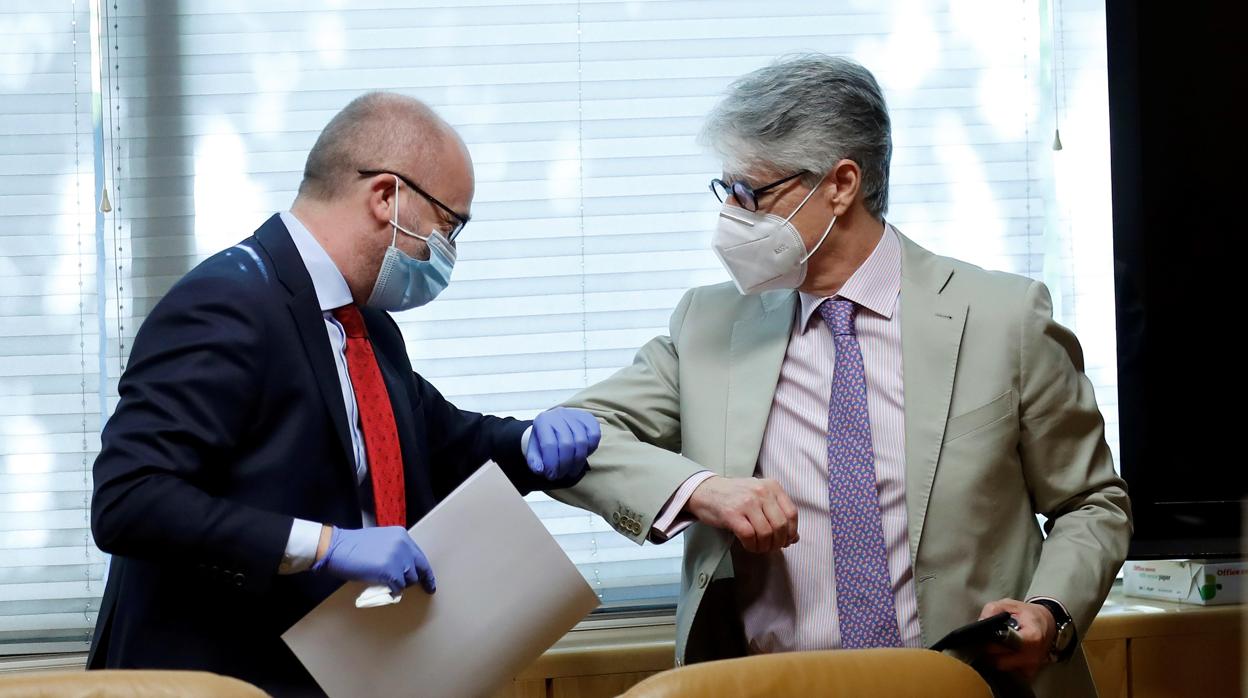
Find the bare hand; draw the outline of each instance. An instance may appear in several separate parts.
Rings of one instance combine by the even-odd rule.
[[[686,504],[686,509],[699,521],[708,525],[731,531],[740,541],[745,550],[754,553],[767,553],[779,550],[798,541],[798,512],[792,501],[774,480],[753,478],[732,478],[713,476],[697,487]]]
[[[1049,654],[1056,636],[1056,623],[1050,611],[1043,606],[1011,599],[1003,599],[986,605],[980,615],[981,619],[1008,611],[1020,625],[1018,632],[1022,639],[1021,645],[1016,650],[997,645],[990,646],[986,653],[997,670],[1018,674],[1028,681],[1032,681],[1042,667],[1049,663]]]

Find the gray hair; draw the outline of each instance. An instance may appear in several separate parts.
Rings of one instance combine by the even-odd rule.
[[[889,170],[892,146],[890,120],[882,91],[871,72],[849,59],[814,53],[786,57],[737,79],[729,88],[727,96],[712,109],[697,140],[722,156],[727,172],[741,172],[761,167],[779,174],[805,171],[804,181],[812,187],[843,158],[857,162],[862,172],[861,194],[866,210],[881,220],[888,206]]]
[[[358,169],[394,169],[409,177],[419,177],[420,173],[409,169],[427,160],[434,149],[450,131],[450,127],[429,107],[417,99],[393,93],[371,92],[354,99],[329,121],[308,154],[298,195],[320,200],[330,200],[342,193],[349,183],[358,178]]]

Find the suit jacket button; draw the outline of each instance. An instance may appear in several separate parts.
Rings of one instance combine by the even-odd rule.
[[[700,573],[699,572],[698,581],[699,588],[706,588],[708,581],[708,575],[704,572]]]
[[[233,581],[235,585],[240,588],[244,586],[245,582],[245,575],[241,573],[236,573],[233,577]]]
[[[621,518],[620,514],[617,510],[617,512],[613,512],[611,518],[613,523],[619,523],[619,522]]]

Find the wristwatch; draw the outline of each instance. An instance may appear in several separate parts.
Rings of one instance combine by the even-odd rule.
[[[1049,659],[1054,662],[1064,661],[1073,653],[1075,636],[1075,626],[1072,619],[1058,602],[1047,599],[1036,599],[1031,602],[1042,606],[1049,610],[1056,623],[1056,632],[1054,640],[1050,648]]]

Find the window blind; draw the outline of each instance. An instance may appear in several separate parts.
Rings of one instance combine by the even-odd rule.
[[[105,257],[97,275],[84,305],[90,318],[79,328],[76,305],[57,327],[67,342],[92,329],[85,346],[103,356],[105,406],[97,412],[51,409],[48,420],[87,425],[88,445],[63,461],[88,466],[101,420],[115,405],[115,386],[135,330],[155,301],[198,260],[236,242],[293,200],[306,154],[325,122],[353,97],[377,88],[425,99],[459,129],[475,159],[477,192],[452,285],[433,305],[398,315],[415,367],[461,408],[528,418],[628,364],[639,345],[665,331],[669,314],[686,288],[727,279],[709,248],[718,204],[705,186],[719,166],[693,143],[700,122],[731,80],[786,53],[811,50],[854,57],[877,74],[890,104],[895,139],[889,221],[925,247],[972,262],[1045,280],[1053,288],[1058,317],[1078,331],[1117,452],[1111,271],[1103,9],[1090,0],[933,0],[792,2],[777,6],[732,0],[397,2],[189,0],[119,1],[97,8],[103,50],[96,60],[102,87],[99,155],[113,209],[102,215],[96,237]],[[600,519],[535,493],[529,502],[610,607],[667,604],[675,599],[681,544],[634,547]],[[0,186],[27,187],[19,149],[34,141],[2,137]],[[72,224],[58,227],[56,244],[77,249]],[[77,367],[92,392],[101,371]],[[29,69],[17,68],[2,76],[29,82]],[[24,284],[6,265],[0,284]],[[24,408],[6,426],[37,420]],[[1064,149],[1053,151],[1054,128],[1060,125]],[[47,209],[30,205],[31,226]],[[3,234],[15,230],[6,204]],[[15,487],[6,469],[0,488]],[[30,325],[53,321],[43,312]]]
[[[1105,6],[1097,0],[1052,0],[1048,7],[1049,46],[1044,66],[1052,74],[1051,100],[1054,122],[1060,130],[1061,150],[1052,151],[1051,204],[1046,210],[1045,270],[1042,277],[1053,291],[1056,317],[1076,332],[1083,346],[1086,372],[1094,386],[1098,405],[1105,418],[1107,439],[1115,460],[1119,464],[1119,423],[1117,383],[1117,349],[1111,196]]]
[[[719,167],[692,142],[702,118],[732,79],[787,52],[810,50],[853,56],[876,72],[887,92],[896,130],[890,220],[920,243],[985,266],[1040,277],[1073,294],[1073,208],[1055,206],[1051,64],[1052,22],[1039,2],[791,3],[761,11],[755,2],[583,2],[355,3],[350,11],[309,3],[184,1],[172,6],[150,4],[132,21],[159,27],[177,51],[154,61],[138,55],[120,91],[132,111],[127,142],[155,147],[158,136],[179,151],[171,169],[153,151],[132,159],[131,168],[152,173],[130,186],[132,205],[153,211],[133,243],[136,268],[159,262],[135,308],[148,306],[192,259],[231,243],[292,200],[304,155],[322,125],[350,98],[371,88],[402,91],[428,101],[461,131],[474,157],[477,176],[474,222],[463,238],[454,284],[435,304],[398,316],[417,368],[462,408],[529,417],[627,364],[638,346],[665,330],[668,314],[686,288],[726,279],[708,247],[717,203],[705,188]],[[531,502],[608,604],[669,601],[675,591],[680,545],[636,548],[595,517],[534,494]],[[1110,268],[1105,256],[1079,260],[1085,266]]]
[[[95,549],[89,530],[90,465],[98,446],[101,421],[95,201],[91,15],[88,2],[49,3],[15,0],[0,7],[0,323],[4,328],[0,338],[0,653],[83,648],[93,625],[104,574],[104,557]]]

